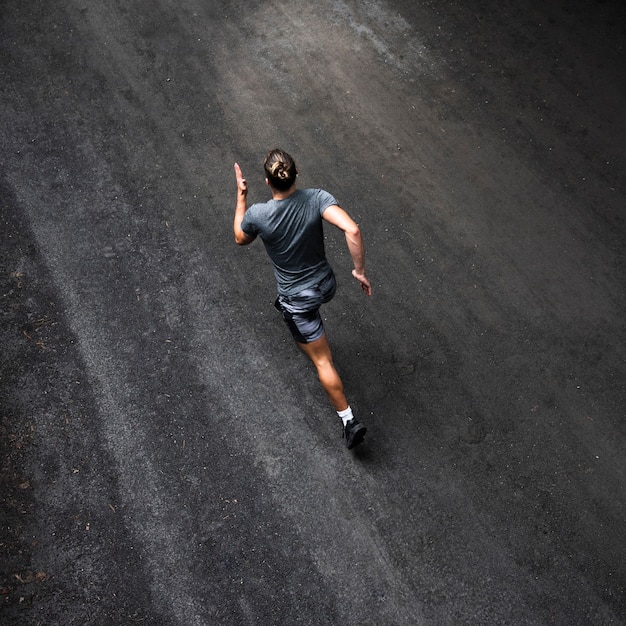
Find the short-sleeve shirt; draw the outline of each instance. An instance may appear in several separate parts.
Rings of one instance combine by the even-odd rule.
[[[244,233],[251,237],[260,237],[273,264],[279,294],[289,296],[318,284],[332,271],[325,255],[322,216],[327,207],[338,204],[332,195],[321,189],[299,189],[286,199],[254,204],[246,211],[241,226]]]

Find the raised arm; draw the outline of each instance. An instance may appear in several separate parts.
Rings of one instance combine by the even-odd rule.
[[[239,165],[235,162],[234,166],[237,185],[237,198],[233,229],[234,228],[235,241],[239,245],[245,245],[254,241],[254,237],[248,236],[241,228],[241,224],[247,208],[247,195],[248,191],[247,182],[243,176]]]
[[[346,241],[354,266],[352,273],[355,279],[359,282],[364,293],[368,296],[372,296],[372,289],[371,284],[365,272],[365,253],[363,240],[359,227],[348,214],[348,213],[336,205],[331,205],[323,212],[323,219],[341,230],[345,233]]]

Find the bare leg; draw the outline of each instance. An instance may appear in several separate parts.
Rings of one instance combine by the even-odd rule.
[[[320,382],[336,411],[342,411],[348,408],[348,403],[344,394],[343,384],[334,366],[330,348],[325,333],[322,337],[309,343],[298,343],[303,352],[310,358],[316,368]]]

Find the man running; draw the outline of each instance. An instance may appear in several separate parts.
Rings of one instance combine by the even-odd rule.
[[[273,149],[265,156],[264,165],[266,180],[273,194],[270,201],[247,206],[247,183],[238,164],[234,164],[237,186],[237,199],[234,223],[235,242],[245,246],[260,237],[273,264],[278,291],[275,306],[282,314],[295,340],[315,366],[322,386],[342,421],[346,445],[350,449],[361,443],[367,429],[353,415],[344,393],[343,384],[335,368],[319,310],[321,305],[331,300],[336,290],[335,276],[325,254],[322,219],[343,231],[354,266],[352,273],[365,295],[372,296],[372,286],[365,272],[364,245],[359,227],[328,192],[320,189],[296,189],[297,169],[293,158],[283,150]]]

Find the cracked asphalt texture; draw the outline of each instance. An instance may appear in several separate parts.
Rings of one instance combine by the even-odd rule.
[[[265,1],[163,0],[27,2],[4,0],[0,15],[1,143],[0,162],[1,429],[0,624],[335,624],[348,625],[477,624],[626,624],[625,394],[625,270],[626,8],[618,1],[375,0]],[[261,165],[265,151],[276,145],[291,151],[300,168],[299,186],[325,187],[362,226],[375,295],[366,300],[350,275],[350,260],[340,233],[327,230],[327,251],[339,279],[338,295],[323,309],[330,343],[355,413],[370,428],[364,445],[347,452],[339,424],[310,367],[272,307],[275,283],[262,244],[236,248],[232,234],[235,188],[232,164],[238,160],[250,185],[250,201],[267,199]]]

